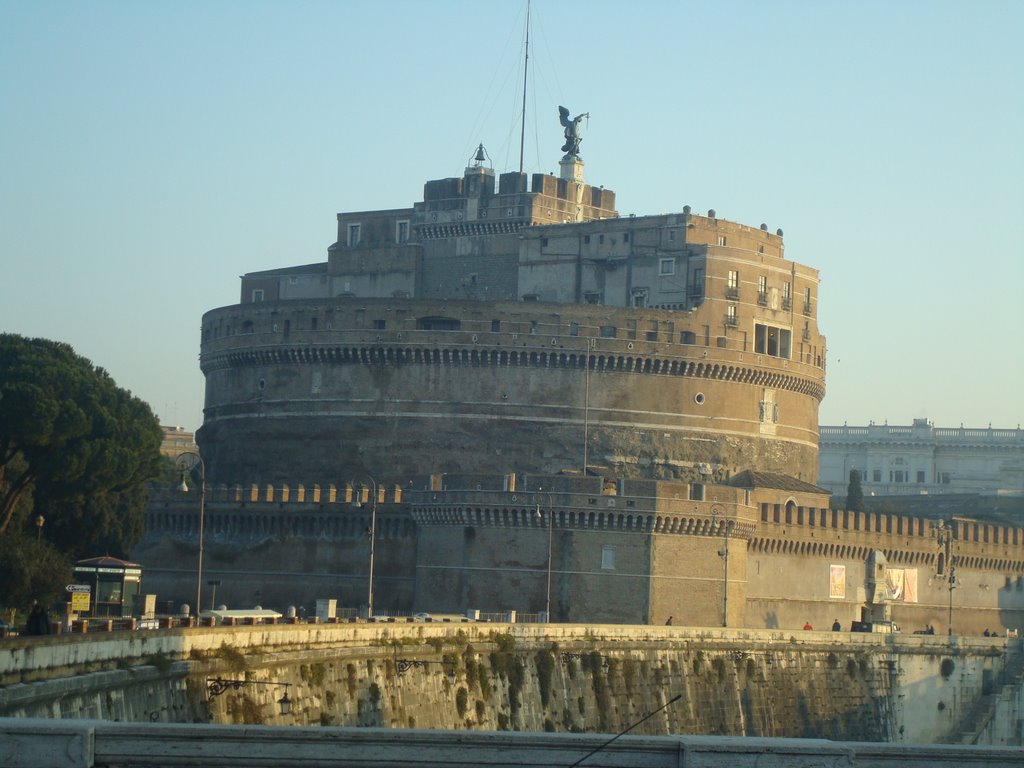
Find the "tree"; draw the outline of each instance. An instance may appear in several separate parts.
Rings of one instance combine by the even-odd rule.
[[[855,469],[850,471],[848,488],[847,492],[846,509],[850,511],[863,511],[864,505],[864,499],[861,484],[861,479],[860,472]]]
[[[72,581],[72,568],[66,557],[54,547],[34,534],[26,534],[20,531],[13,531],[0,537],[0,604],[6,608],[9,616],[13,621],[13,611],[19,607],[27,607],[33,599],[47,606],[56,602],[65,594],[65,585]]]
[[[65,529],[64,544],[88,540],[96,525],[123,550],[135,542],[140,534],[145,482],[157,474],[162,433],[158,421],[147,404],[117,386],[105,371],[75,353],[69,345],[42,339],[31,339],[11,334],[0,334],[0,535],[10,534],[16,511],[23,515],[41,511],[47,517],[47,531]],[[30,493],[33,505],[17,503]],[[139,524],[130,520],[136,514]]]

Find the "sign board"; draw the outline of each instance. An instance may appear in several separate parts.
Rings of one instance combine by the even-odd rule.
[[[74,613],[88,612],[90,609],[90,600],[91,594],[87,591],[83,592],[79,591],[71,592],[71,611]]]
[[[72,593],[91,593],[91,585],[73,584],[67,584],[66,587],[66,591]]]

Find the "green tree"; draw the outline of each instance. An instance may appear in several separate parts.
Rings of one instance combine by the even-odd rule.
[[[0,536],[0,603],[8,609],[8,615],[12,620],[15,609],[28,607],[34,599],[47,606],[56,603],[65,593],[65,585],[71,582],[72,569],[67,557],[35,533],[26,533],[19,530]]]
[[[52,531],[59,546],[71,555],[80,554],[80,546],[105,544],[122,553],[140,537],[146,481],[158,475],[159,448],[163,436],[159,424],[148,405],[117,386],[109,375],[62,343],[0,333],[0,534],[9,535],[26,524],[25,515],[44,514],[48,541]],[[33,504],[19,503],[30,494]],[[20,525],[11,523],[20,515]]]
[[[864,499],[861,484],[861,479],[860,472],[855,469],[850,471],[846,503],[846,509],[850,511],[863,511],[864,507]]]

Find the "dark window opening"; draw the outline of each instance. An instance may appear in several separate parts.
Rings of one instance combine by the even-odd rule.
[[[417,321],[417,330],[431,330],[454,331],[460,330],[461,326],[461,321],[457,319],[436,316],[420,318]]]

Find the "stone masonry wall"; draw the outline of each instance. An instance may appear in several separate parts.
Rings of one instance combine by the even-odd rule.
[[[677,696],[681,697],[635,731],[639,734],[698,734],[811,737],[859,741],[935,742],[960,736],[961,726],[1006,667],[1009,650],[1019,651],[1019,641],[996,640],[948,642],[945,638],[854,635],[825,632],[764,632],[597,625],[524,626],[481,624],[354,624],[277,626],[178,630],[173,632],[48,639],[43,646],[30,639],[14,639],[0,669],[0,716],[86,717],[137,721],[247,723],[618,733]],[[263,683],[208,697],[206,681],[213,676]],[[282,717],[275,706],[287,683],[293,713]],[[81,663],[96,670],[90,675],[73,675]],[[159,677],[169,694],[153,698]],[[21,675],[27,682],[14,685],[11,675]]]

